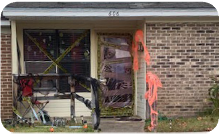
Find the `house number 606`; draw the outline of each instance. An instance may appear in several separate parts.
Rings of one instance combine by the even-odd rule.
[[[119,11],[109,11],[109,16],[119,16]]]

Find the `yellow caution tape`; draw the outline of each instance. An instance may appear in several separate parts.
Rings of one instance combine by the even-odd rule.
[[[52,68],[64,58],[76,45],[89,33],[89,30],[86,30],[76,41],[63,52],[56,60],[56,61],[51,64],[44,72],[44,73],[48,73]],[[64,71],[65,73],[68,71]]]
[[[49,73],[49,72],[56,64],[63,72],[67,73],[69,72],[58,63],[65,57],[66,53],[67,54],[83,39],[89,32],[89,30],[86,30],[74,43],[70,46],[55,60],[50,53],[49,53],[44,49],[42,47],[36,40],[27,33],[25,31],[25,33],[32,42],[34,42],[35,46],[36,44],[38,48],[53,62],[43,73],[45,74]],[[90,88],[85,85],[86,84],[79,83],[80,85],[89,91],[91,91]]]
[[[47,52],[35,39],[26,32],[25,33],[28,37],[41,51],[54,63],[63,71],[66,72],[66,70],[60,65],[59,64],[59,63],[55,61],[55,60],[50,53]]]
[[[115,48],[116,49],[120,49],[121,47],[121,46],[109,43],[100,43],[100,45],[111,47]]]

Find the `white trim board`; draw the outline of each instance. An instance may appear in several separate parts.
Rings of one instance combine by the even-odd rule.
[[[113,18],[129,18],[136,17],[143,18],[151,16],[218,16],[218,13],[216,9],[206,8],[186,9],[160,9],[162,8],[154,9],[88,9],[68,8],[5,8],[3,11],[3,15],[9,18],[11,18],[16,17],[14,18],[23,17],[72,17],[70,18],[77,17],[84,17]],[[113,17],[113,12],[115,13],[114,16]]]
[[[1,26],[5,26],[6,28],[6,26],[10,26],[10,21],[8,20],[1,20]]]

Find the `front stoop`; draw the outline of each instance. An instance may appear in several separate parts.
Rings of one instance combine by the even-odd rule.
[[[130,118],[126,120],[127,119],[113,118],[101,118],[101,122],[99,127],[101,130],[101,132],[144,132],[145,121],[144,120],[138,121],[137,121],[132,118]]]

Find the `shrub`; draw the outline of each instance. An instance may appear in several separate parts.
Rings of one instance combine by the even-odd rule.
[[[214,77],[210,78],[212,79],[214,83],[212,87],[208,90],[209,92],[209,96],[210,96],[209,100],[213,103],[214,107],[212,111],[212,113],[217,113],[218,115],[219,111],[219,82],[218,78]]]

